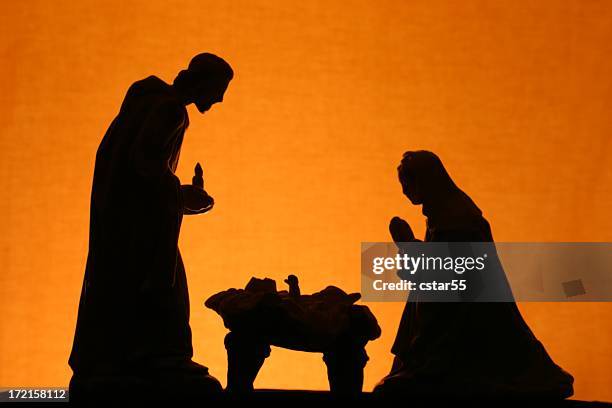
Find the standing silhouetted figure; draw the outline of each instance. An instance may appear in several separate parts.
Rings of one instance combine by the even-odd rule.
[[[442,303],[413,301],[409,299],[405,307],[392,351],[395,357],[391,371],[374,390],[384,395],[402,395],[414,398],[453,397],[478,398],[486,397],[539,398],[565,399],[573,394],[573,377],[554,363],[523,319],[515,302],[494,303],[474,302]],[[422,205],[422,212],[427,218],[425,242],[493,242],[490,226],[475,203],[455,185],[437,156],[427,151],[406,152],[398,169],[399,180],[404,193],[414,205]],[[416,241],[409,224],[397,216],[390,222],[390,231],[395,243]]]
[[[192,185],[182,185],[175,174],[184,134],[189,122],[186,106],[193,103],[202,114],[221,100],[234,74],[231,68],[223,59],[205,52],[193,58],[186,70],[181,71],[171,86],[153,75],[135,83],[129,88],[118,114],[109,127],[97,151],[91,199],[89,249],[72,352],[69,361],[74,373],[71,383],[71,399],[82,399],[116,395],[163,397],[191,397],[221,392],[220,382],[208,375],[208,369],[192,361],[192,341],[189,323],[189,299],[185,271],[178,247],[179,235],[183,214],[202,214],[213,208],[213,199],[206,193],[200,165],[196,166]]]

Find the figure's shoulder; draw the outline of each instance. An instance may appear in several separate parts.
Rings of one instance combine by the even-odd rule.
[[[135,82],[130,86],[127,92],[127,96],[136,96],[148,94],[157,94],[161,95],[169,93],[170,89],[170,85],[166,84],[163,80],[153,75]]]
[[[171,86],[159,78],[153,75],[133,83],[128,90],[123,103],[138,106],[147,106],[161,114],[166,119],[171,119],[178,122],[184,121],[187,114],[185,107],[177,98]]]

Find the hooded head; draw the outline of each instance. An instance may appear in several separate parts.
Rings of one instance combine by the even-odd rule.
[[[434,153],[427,151],[409,151],[404,154],[401,162],[398,168],[398,176],[404,194],[414,205],[430,205],[456,192],[460,191],[453,181],[444,167],[440,159]]]
[[[415,205],[423,205],[423,212],[428,218],[428,222],[433,224],[440,223],[448,225],[465,222],[481,216],[481,212],[471,199],[454,183],[438,156],[428,151],[409,151],[404,154],[398,169],[398,176],[404,195]]]

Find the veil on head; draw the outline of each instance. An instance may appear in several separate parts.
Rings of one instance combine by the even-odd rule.
[[[453,193],[460,191],[447,172],[438,156],[429,151],[420,150],[418,151],[408,151],[403,154],[402,160],[398,168],[398,174],[402,185],[413,183],[417,186],[420,195],[425,205],[430,205]]]
[[[480,218],[482,213],[475,203],[455,184],[437,155],[429,151],[420,150],[405,152],[398,170],[398,175],[403,186],[415,183],[423,205],[423,212],[428,218],[428,222],[432,225],[447,226],[468,223],[475,218]]]

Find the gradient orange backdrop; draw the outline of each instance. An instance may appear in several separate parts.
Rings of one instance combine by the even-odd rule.
[[[212,213],[185,219],[180,240],[191,292],[195,358],[225,382],[226,360],[221,319],[201,305],[208,296],[227,287],[242,287],[252,275],[282,280],[288,273],[298,274],[307,293],[332,284],[359,291],[360,241],[387,241],[387,222],[394,214],[407,218],[421,235],[424,219],[401,195],[394,170],[404,150],[424,148],[438,152],[459,185],[474,198],[492,224],[497,241],[612,241],[611,107],[612,102],[612,3],[604,1],[295,1],[97,1],[46,1],[5,2],[0,20],[0,192],[0,386],[66,386],[70,376],[68,363],[87,249],[89,196],[96,148],[131,83],[153,73],[168,81],[199,51],[217,52],[234,66],[236,74],[224,102],[202,117],[190,107],[191,124],[183,148],[178,175],[188,183],[196,160],[203,162],[208,190],[217,200]],[[612,400],[612,304],[520,304],[529,324],[559,364],[575,375],[577,398]],[[256,382],[257,387],[326,389],[325,368],[319,356],[274,349]],[[367,347],[371,360],[365,372],[368,390],[390,369],[390,348],[403,304],[369,304],[380,320],[384,336]]]

